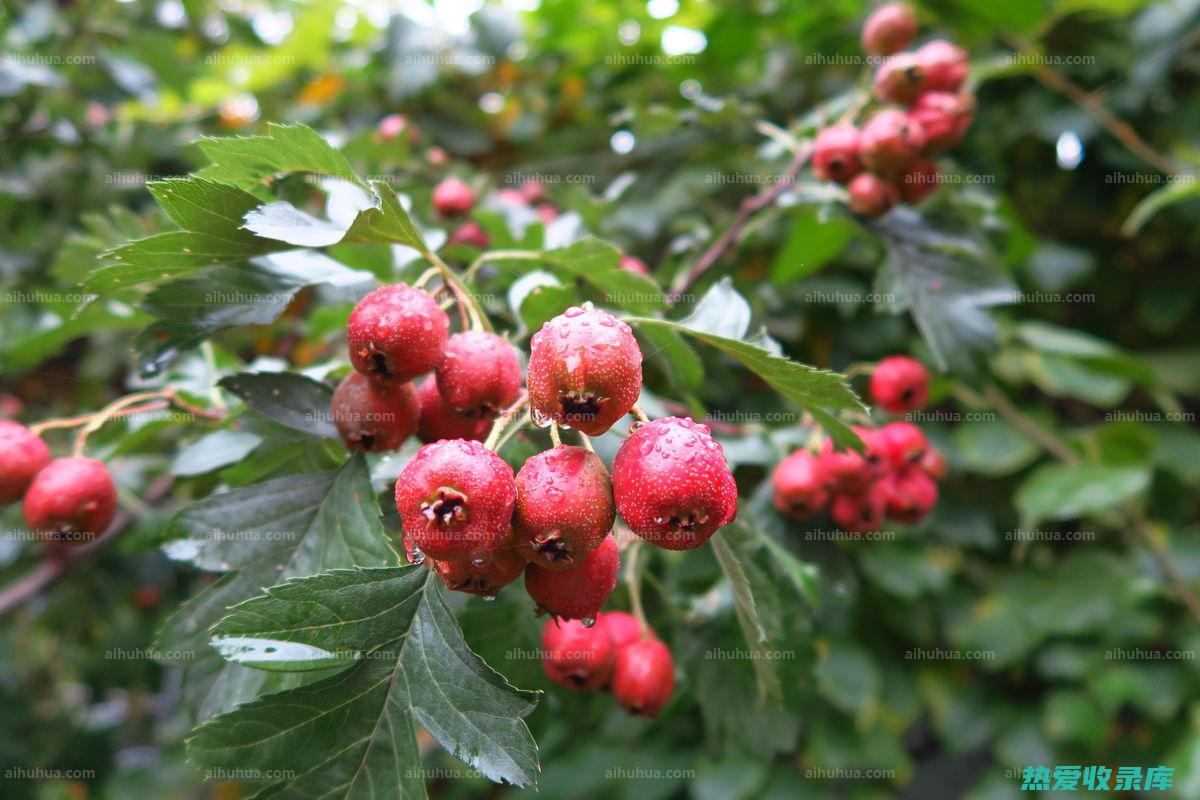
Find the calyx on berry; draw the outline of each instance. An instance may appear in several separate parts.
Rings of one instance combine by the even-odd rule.
[[[493,333],[482,331],[465,331],[450,336],[445,347],[445,358],[436,370],[437,386],[446,404],[464,416],[493,420],[500,411],[514,403],[520,395],[521,383],[521,365],[515,350],[507,341]]]
[[[9,420],[0,420],[0,506],[15,502],[23,496],[38,472],[51,461],[51,452],[43,440],[23,425]]]
[[[928,441],[919,427],[911,423],[899,421],[884,426],[881,430],[891,467],[898,469],[915,464],[919,464],[924,458],[928,449]]]
[[[596,548],[612,528],[616,518],[611,477],[600,458],[582,447],[559,445],[527,459],[516,475],[517,497],[513,518],[516,540],[529,562],[551,570],[571,570]]]
[[[465,183],[457,178],[450,177],[444,180],[435,187],[432,194],[432,201],[435,208],[440,214],[447,216],[456,216],[466,214],[472,210],[476,199],[474,191]]]
[[[863,49],[873,55],[890,55],[906,48],[917,35],[918,23],[912,7],[905,3],[896,2],[882,5],[868,17],[863,28],[861,38]]]
[[[629,714],[656,717],[670,700],[674,686],[674,666],[670,651],[661,641],[651,638],[645,638],[626,645],[618,651],[612,677],[611,689],[615,699]]]
[[[526,568],[525,589],[537,605],[539,611],[564,619],[594,620],[616,585],[619,566],[619,555],[616,541],[609,535],[575,567],[568,571],[551,570],[532,563]]]
[[[860,157],[867,168],[882,175],[892,175],[905,170],[925,146],[925,136],[920,124],[904,112],[896,109],[885,109],[876,113],[862,130]]]
[[[117,492],[111,474],[103,462],[89,457],[67,457],[53,460],[36,475],[25,494],[23,512],[29,528],[45,541],[60,544],[74,545],[86,543],[105,531],[111,523],[117,508]]]
[[[929,371],[918,361],[908,356],[896,355],[882,359],[872,373],[870,380],[871,397],[884,409],[892,413],[904,413],[922,408],[928,400],[929,392]]]
[[[437,368],[442,361],[448,336],[449,318],[428,293],[404,284],[397,284],[378,288],[367,295],[356,305],[349,318],[347,332],[350,359],[356,370],[373,379],[403,383]]]
[[[348,448],[369,452],[397,450],[416,430],[419,411],[416,395],[411,383],[386,383],[373,381],[357,371],[352,371],[343,379],[334,393],[331,404],[331,415],[342,440]]]
[[[616,649],[611,639],[602,615],[597,618],[594,625],[587,627],[578,620],[561,620],[549,619],[543,625],[541,635],[543,669],[554,682],[573,690],[597,689],[605,685],[611,677],[616,655]]]
[[[828,479],[822,470],[820,461],[812,454],[805,450],[798,450],[779,463],[772,474],[773,502],[777,509],[786,515],[799,519],[807,517],[823,508],[828,500]]]
[[[491,429],[492,421],[488,419],[468,417],[460,414],[448,405],[442,397],[435,376],[431,376],[416,388],[416,394],[420,413],[417,429],[417,436],[424,442],[429,443],[444,439],[464,439],[484,441]]]
[[[813,146],[812,160],[815,173],[822,179],[846,183],[861,171],[862,166],[859,154],[861,137],[857,128],[849,124],[838,124],[823,129],[818,133]]]
[[[721,447],[712,437],[709,428],[688,418],[668,417],[638,426],[621,445],[613,463],[613,486],[618,512],[632,530],[642,538],[664,549],[683,550],[700,546],[721,527],[733,521],[737,512],[737,486]]]
[[[876,97],[882,101],[907,105],[915,101],[926,88],[925,69],[914,53],[900,53],[890,57],[880,66],[875,75],[873,87]]]

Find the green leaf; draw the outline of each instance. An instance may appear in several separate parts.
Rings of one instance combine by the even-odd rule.
[[[317,173],[362,184],[344,156],[315,131],[302,124],[283,124],[271,123],[266,136],[211,138],[200,139],[199,147],[212,163],[197,173],[202,177],[248,190],[259,186],[264,180],[282,173]]]
[[[1062,520],[1082,517],[1095,512],[1114,508],[1145,491],[1150,481],[1150,470],[1140,466],[1119,466],[1097,463],[1051,464],[1038,469],[1023,482],[1016,494],[1015,502],[1024,524],[1034,524],[1043,520]]]
[[[881,684],[881,677],[869,653],[857,644],[841,641],[829,642],[823,658],[815,670],[818,690],[830,703],[848,713],[861,714],[869,710],[877,699]]]
[[[223,428],[201,437],[179,451],[172,463],[171,473],[182,477],[200,475],[238,461],[247,455],[262,441],[260,437],[251,433]]]
[[[1012,474],[1035,461],[1041,452],[1038,445],[1007,423],[1000,420],[966,421],[955,426],[953,434],[954,443],[959,452],[963,462],[969,469],[977,473],[990,476],[1000,476]]]
[[[787,240],[771,267],[771,280],[777,284],[786,284],[808,276],[839,256],[858,231],[857,225],[842,217],[831,217],[824,220],[820,211],[812,208],[805,208],[794,215],[792,227]]]
[[[703,365],[699,356],[683,337],[673,330],[665,328],[647,327],[638,327],[637,334],[645,340],[641,347],[645,359],[655,359],[664,366],[671,381],[678,387],[685,390],[694,390],[701,385],[704,375]]]
[[[621,251],[609,243],[595,237],[587,237],[566,247],[543,252],[542,258],[555,267],[560,274],[585,281],[603,292],[612,305],[636,313],[647,313],[667,308],[666,299],[661,289],[649,278],[617,267]]]
[[[380,202],[380,207],[367,209],[359,213],[344,238],[344,242],[375,243],[396,243],[410,246],[426,256],[429,252],[429,248],[421,233],[401,204],[395,191],[387,184],[380,181],[372,181],[370,185]]]
[[[339,435],[331,419],[330,408],[333,390],[325,384],[295,373],[279,372],[275,373],[242,373],[222,378],[220,385],[246,402],[252,409],[285,426],[317,436],[338,439]]]
[[[1137,235],[1148,222],[1161,211],[1180,202],[1200,197],[1200,183],[1193,181],[1173,183],[1157,190],[1144,197],[1134,208],[1123,223],[1121,229],[1122,236],[1130,237]]]
[[[764,643],[768,641],[767,632],[759,615],[754,594],[743,568],[726,539],[727,536],[745,536],[735,524],[726,527],[711,539],[714,554],[731,588],[738,622],[748,647],[757,657],[753,658],[760,703],[769,697],[778,699],[782,697],[782,689],[772,661],[765,653]]]
[[[744,340],[749,330],[752,314],[749,303],[733,286],[731,277],[724,277],[709,289],[695,306],[691,313],[683,319],[679,320],[679,324],[698,333],[705,333],[730,339]]]
[[[334,677],[257,700],[199,726],[188,741],[188,756],[199,764],[219,768],[245,767],[292,772],[295,776],[267,788],[260,797],[358,797],[383,792],[388,796],[425,798],[415,727],[425,728],[445,749],[492,779],[522,786],[534,784],[539,767],[535,743],[522,719],[534,709],[536,694],[516,690],[470,651],[431,571],[409,568],[339,572],[295,581],[237,608],[222,630],[265,630],[303,644],[373,648],[370,656]],[[259,626],[252,620],[257,611],[267,615]]]

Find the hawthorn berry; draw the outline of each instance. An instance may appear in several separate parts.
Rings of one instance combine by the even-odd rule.
[[[930,375],[927,370],[919,361],[907,356],[891,356],[881,360],[872,373],[870,379],[870,387],[871,395],[877,404],[891,413],[904,413],[922,408],[928,400]]]
[[[416,388],[416,396],[419,407],[419,417],[417,427],[417,435],[424,442],[429,443],[444,439],[462,439],[484,441],[491,429],[492,420],[461,415],[447,404],[442,396],[437,383],[436,376],[431,376]]]
[[[103,462],[92,458],[77,456],[51,460],[34,478],[25,495],[23,509],[25,519],[30,529],[47,542],[72,545],[86,543],[105,531],[111,523],[117,508],[117,494],[114,482],[108,469]]]
[[[938,494],[937,485],[920,467],[914,465],[891,471],[878,482],[879,490],[886,502],[888,516],[909,524],[915,524],[925,517],[936,502]]]
[[[596,548],[612,528],[616,516],[611,476],[598,456],[582,447],[559,445],[526,460],[516,475],[517,496],[513,518],[516,540],[529,562],[553,570],[571,570]]]
[[[875,10],[867,19],[862,30],[861,39],[863,48],[868,54],[885,56],[904,50],[918,34],[918,24],[914,11],[908,4],[896,2],[886,4]]]
[[[494,551],[507,536],[516,494],[514,475],[508,464],[477,441],[456,439],[438,441],[422,447],[400,473],[395,488],[395,502],[401,517],[406,538],[430,558],[463,561]]]
[[[437,386],[447,405],[464,416],[491,420],[519,398],[521,387],[521,366],[516,351],[507,341],[493,333],[482,331],[465,331],[449,336],[445,350],[445,358],[436,371]]]
[[[456,228],[451,234],[449,238],[450,243],[462,245],[482,250],[490,246],[490,237],[481,225],[473,220],[469,220]]]
[[[619,650],[629,644],[645,637],[653,637],[653,632],[648,630],[643,632],[641,624],[634,615],[621,611],[602,612],[599,617],[614,647]]]
[[[475,193],[467,184],[456,178],[452,177],[444,180],[435,187],[432,194],[432,201],[437,212],[445,216],[459,216],[469,213],[474,206],[476,198]]]
[[[850,181],[848,188],[850,196],[850,208],[854,213],[871,218],[880,216],[892,208],[899,200],[899,190],[895,184],[871,172],[862,172]]]
[[[403,383],[437,368],[443,360],[450,320],[430,295],[421,290],[401,283],[378,288],[364,297],[351,312],[347,327],[350,360],[357,371],[374,379]]]
[[[13,503],[23,496],[38,472],[51,461],[51,452],[43,440],[23,425],[9,420],[0,420],[0,505]]]
[[[890,467],[888,443],[882,429],[854,426],[853,431],[859,436],[865,447],[862,458],[868,467],[873,478],[885,473]]]
[[[926,138],[924,152],[928,155],[935,155],[949,150],[961,140],[972,119],[974,111],[974,99],[970,94],[930,91],[920,95],[909,110],[909,116],[920,125]]]
[[[954,92],[958,90],[966,78],[969,70],[968,55],[964,49],[944,40],[935,40],[927,43],[916,50],[914,55],[924,75],[924,88],[929,91]]]
[[[828,501],[827,477],[823,474],[819,460],[811,453],[805,450],[797,450],[777,465],[772,475],[773,499],[775,507],[784,514],[797,518],[804,518],[822,509]]]
[[[673,691],[675,681],[673,660],[669,649],[660,640],[647,638],[626,645],[617,652],[613,673],[611,687],[614,698],[629,714],[656,717],[667,704]]]
[[[353,371],[342,380],[334,393],[331,404],[331,417],[347,448],[369,452],[396,450],[416,431],[419,409],[416,393],[411,383],[384,383],[371,380],[361,373]]]
[[[613,462],[613,484],[617,510],[630,528],[642,538],[664,549],[683,550],[700,546],[721,527],[733,521],[737,512],[737,486],[721,447],[712,437],[708,427],[688,418],[668,417],[637,426],[621,445]]]
[[[405,116],[400,114],[392,114],[384,117],[378,122],[377,132],[382,140],[387,141],[394,140],[407,130],[409,142],[414,142],[417,138],[418,132],[415,126],[410,126]]]
[[[541,203],[536,206],[536,211],[539,218],[544,225],[548,225],[556,219],[560,213],[558,208],[548,203]]]
[[[498,198],[505,202],[520,206],[525,206],[528,204],[526,199],[520,190],[513,188],[508,187],[499,189],[497,193]]]
[[[499,590],[521,576],[526,566],[526,561],[513,545],[511,530],[506,537],[490,549],[480,549],[464,560],[428,559],[431,568],[448,589],[473,594],[484,597],[495,597]]]
[[[546,200],[545,185],[539,181],[527,181],[522,183],[519,189],[520,192],[528,204],[538,204],[542,203]]]
[[[830,505],[830,516],[843,530],[853,533],[863,533],[878,530],[882,524],[886,509],[886,497],[878,487],[877,483],[865,490],[855,493],[844,493],[835,495]]]
[[[552,681],[573,690],[595,689],[604,686],[611,677],[616,655],[616,649],[607,630],[605,615],[600,615],[590,628],[578,620],[547,620],[543,625],[541,635],[543,669]]]
[[[875,114],[863,129],[861,136],[860,158],[867,168],[882,175],[891,175],[903,171],[922,150],[925,144],[925,136],[920,124],[904,112],[896,109],[884,109]]]
[[[649,269],[645,262],[634,256],[627,254],[622,254],[618,262],[618,267],[623,270],[646,276],[651,274]]]
[[[837,124],[823,129],[818,133],[813,146],[812,161],[815,172],[820,179],[846,183],[861,171],[862,167],[859,155],[861,136],[857,128],[849,124]]]
[[[899,53],[888,58],[881,64],[874,77],[873,86],[875,96],[882,101],[907,105],[915,101],[926,88],[925,69],[914,53]]]
[[[908,422],[894,422],[882,427],[882,432],[890,464],[897,469],[914,464],[920,463],[928,450],[928,443],[924,434],[918,426]]]
[[[539,613],[547,613],[556,618],[584,620],[595,620],[601,608],[615,587],[619,568],[619,552],[614,538],[608,534],[596,548],[569,571],[549,570],[533,562],[526,567],[525,586],[527,592],[537,605]]]
[[[531,409],[537,420],[570,426],[588,435],[601,435],[630,410],[640,395],[642,375],[642,354],[629,326],[605,311],[586,303],[568,309],[562,314],[548,321],[531,339],[527,381]]]
[[[936,481],[941,479],[945,476],[947,467],[945,460],[941,453],[932,447],[928,447],[918,463],[919,467],[928,475]]]
[[[819,470],[825,476],[830,490],[839,493],[856,494],[865,490],[876,477],[876,472],[864,456],[853,450],[834,450],[832,441],[827,439],[823,444],[818,459]]]
[[[917,204],[935,191],[940,183],[940,173],[935,163],[925,158],[917,158],[898,181],[898,189],[902,200],[911,205]]]

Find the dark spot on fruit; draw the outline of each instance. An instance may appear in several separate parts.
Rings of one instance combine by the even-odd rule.
[[[595,419],[603,406],[605,400],[590,393],[560,395],[560,406],[563,411],[564,418],[567,422],[578,421],[590,421]]]
[[[391,373],[387,363],[386,357],[380,353],[375,353],[371,356],[372,366],[372,371],[377,377],[385,379],[390,377]]]
[[[543,539],[535,542],[535,549],[538,554],[547,557],[550,561],[570,563],[573,560],[568,547],[564,541],[556,534],[552,533]]]
[[[438,490],[437,498],[421,503],[421,513],[427,520],[441,527],[448,527],[467,521],[467,497],[453,489],[443,487]]]
[[[357,438],[357,445],[366,452],[371,450],[375,440],[375,436],[368,434],[364,434]]]

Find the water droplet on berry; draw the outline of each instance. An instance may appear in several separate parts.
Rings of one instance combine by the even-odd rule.
[[[596,617],[588,617],[580,620],[580,624],[585,628],[589,628],[593,627],[596,623]]]

